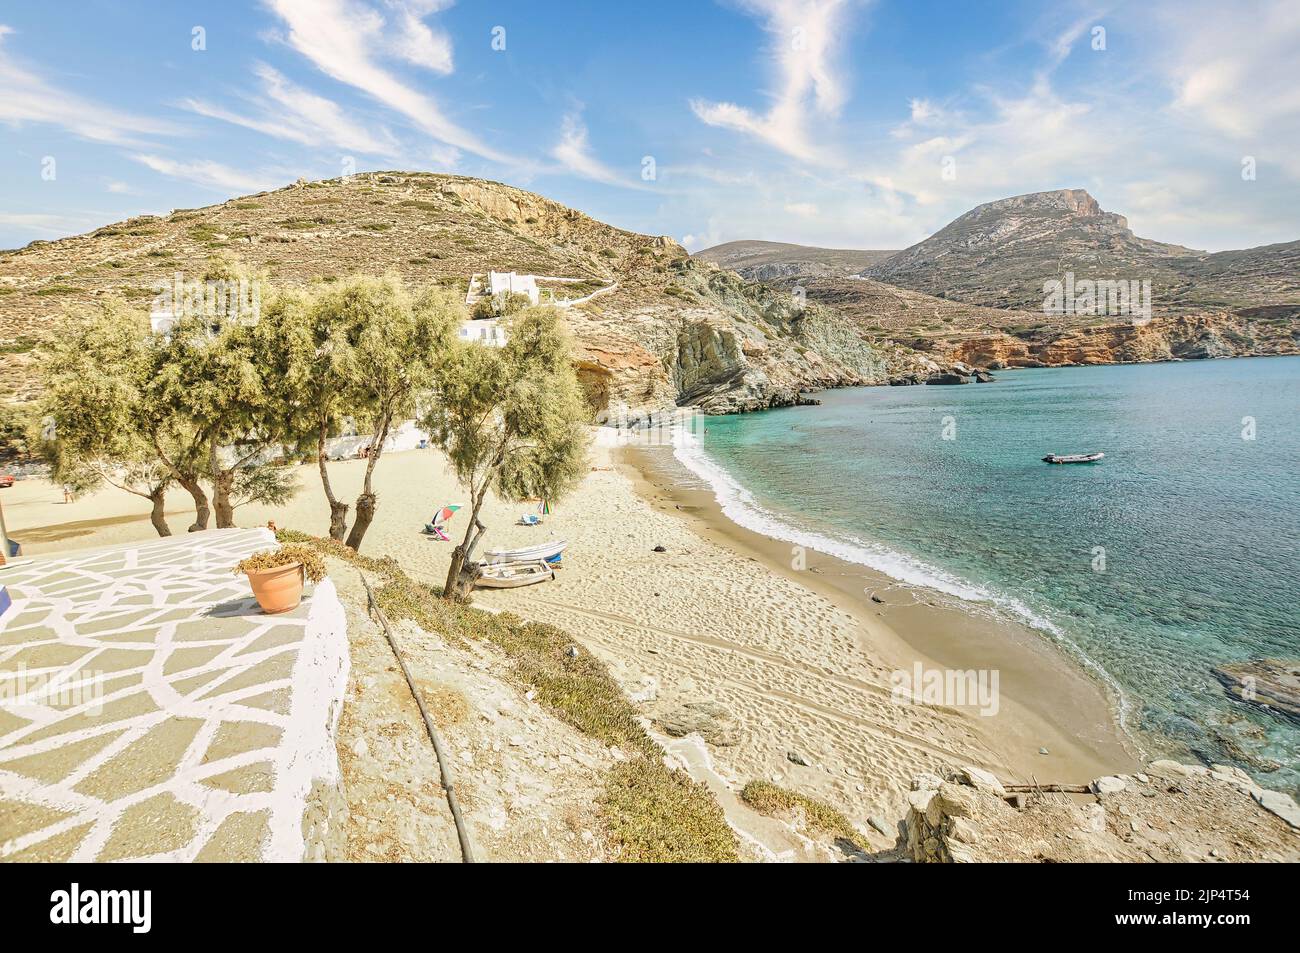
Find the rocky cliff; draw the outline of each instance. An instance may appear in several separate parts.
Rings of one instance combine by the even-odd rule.
[[[1132,363],[1300,353],[1300,309],[1280,308],[1153,318],[1150,322],[1109,324],[1060,330],[1045,326],[1015,334],[997,333],[950,337],[934,341],[930,346],[946,359],[990,368]]]
[[[1300,858],[1300,810],[1289,795],[1261,789],[1240,768],[1185,765],[1170,761],[1154,761],[1143,774],[1098,778],[1084,789],[1061,793],[1046,787],[1021,786],[1012,792],[990,773],[974,768],[951,770],[944,775],[921,775],[914,780],[898,846],[914,862],[1188,862],[1271,861],[1294,862]]]

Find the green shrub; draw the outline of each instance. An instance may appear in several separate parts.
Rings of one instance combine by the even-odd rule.
[[[842,812],[819,800],[780,787],[767,781],[755,780],[745,785],[741,792],[741,799],[758,812],[766,815],[791,814],[801,810],[804,824],[814,833],[827,834],[839,839],[848,841],[860,850],[867,851],[871,848],[864,835],[857,831]]]

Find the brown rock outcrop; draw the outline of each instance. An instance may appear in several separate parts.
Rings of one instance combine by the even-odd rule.
[[[914,862],[1080,862],[1295,861],[1300,858],[1300,813],[1290,796],[1260,788],[1240,769],[1217,765],[1209,768],[1155,760],[1145,773],[1096,779],[1087,794],[1007,793],[996,779],[977,769],[949,770],[943,778],[925,774],[915,779],[898,847]]]

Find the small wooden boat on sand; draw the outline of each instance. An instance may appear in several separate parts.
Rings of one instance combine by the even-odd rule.
[[[486,563],[491,564],[544,561],[549,562],[557,562],[567,545],[567,540],[557,539],[532,546],[510,550],[495,550],[486,552]]]
[[[1050,464],[1062,464],[1091,463],[1099,461],[1104,457],[1104,453],[1100,452],[1094,452],[1085,454],[1071,454],[1067,455],[1049,454],[1041,459]]]
[[[541,560],[533,562],[485,564],[480,569],[479,575],[475,578],[475,586],[481,588],[515,588],[552,580],[555,573],[548,564]]]

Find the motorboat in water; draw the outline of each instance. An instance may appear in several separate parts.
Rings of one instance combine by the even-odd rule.
[[[1094,453],[1061,455],[1055,454],[1049,454],[1041,459],[1050,464],[1062,464],[1091,463],[1099,461],[1104,457],[1104,453],[1100,452],[1092,452]]]

